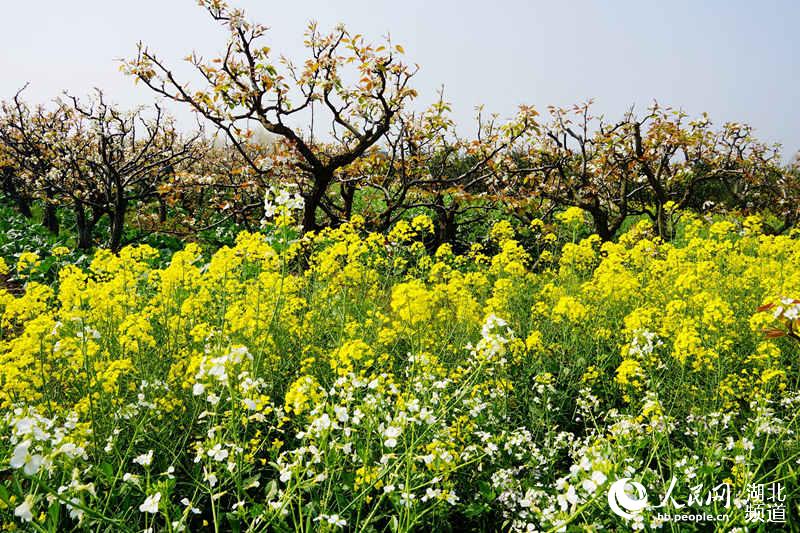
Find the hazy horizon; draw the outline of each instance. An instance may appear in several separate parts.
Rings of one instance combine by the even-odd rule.
[[[271,10],[264,2],[240,0],[230,3],[247,11],[249,18],[271,27],[266,41],[275,52],[297,60],[304,58],[303,33],[309,19],[317,20],[324,31],[343,21],[350,30],[375,42],[388,33],[405,48],[407,61],[421,64],[414,83],[420,94],[415,107],[421,109],[432,102],[443,84],[458,124],[469,132],[477,104],[506,118],[521,104],[535,105],[544,114],[548,105],[567,105],[595,98],[596,108],[610,119],[620,117],[631,104],[642,110],[656,100],[696,115],[706,110],[714,122],[737,121],[751,124],[762,141],[783,143],[785,158],[800,149],[800,136],[793,126],[800,118],[796,104],[799,38],[795,28],[800,6],[784,0],[758,4],[716,1],[698,5],[685,1],[671,3],[597,2],[579,1],[560,3],[509,1],[503,9],[486,9],[484,3],[445,1],[430,5],[418,0],[401,4],[353,0],[332,5],[315,0]],[[0,41],[5,52],[0,60],[4,75],[0,83],[0,100],[9,98],[28,81],[27,99],[33,102],[48,100],[66,90],[81,96],[97,85],[113,101],[127,107],[152,102],[155,94],[119,72],[119,59],[133,57],[138,40],[144,41],[170,65],[178,65],[193,48],[208,57],[220,52],[227,36],[193,1],[117,3],[85,0],[77,10],[75,3],[47,2],[15,3],[5,6],[5,22]],[[186,108],[169,106],[185,127],[194,123]]]

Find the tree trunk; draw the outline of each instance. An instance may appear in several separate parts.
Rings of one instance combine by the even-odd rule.
[[[787,232],[791,228],[795,225],[796,221],[796,217],[792,215],[786,215],[782,220],[781,226],[776,228],[768,225],[765,230],[765,234],[772,235],[781,235]]]
[[[92,212],[91,226],[94,228],[106,212],[103,208],[94,205],[91,210]]]
[[[656,222],[655,220],[658,235],[662,240],[667,241],[671,240],[671,231],[667,214],[664,208],[664,204],[659,202],[656,213]]]
[[[26,195],[21,193],[15,184],[13,171],[5,170],[3,174],[3,190],[15,203],[19,212],[26,218],[31,218],[32,214],[30,200]]]
[[[314,184],[310,193],[304,198],[305,202],[302,223],[303,234],[318,229],[316,218],[316,213],[322,198],[333,178],[332,172],[321,171],[314,175]]]
[[[60,227],[56,207],[53,202],[54,198],[54,191],[50,188],[45,188],[45,197],[43,217],[43,224],[53,235],[58,235]]]
[[[595,231],[603,241],[612,241],[615,232],[610,228],[608,216],[604,211],[597,209],[591,209],[589,212],[593,220],[594,227]]]
[[[159,195],[158,197],[159,211],[159,222],[163,224],[167,221],[167,205],[165,200]]]
[[[30,200],[26,196],[22,195],[18,195],[16,198],[16,204],[19,211],[24,217],[29,219],[33,217]]]
[[[445,206],[443,199],[438,196],[435,202],[436,210],[434,250],[444,243],[455,243],[457,234],[456,214],[458,209],[458,205],[455,201],[449,206]]]
[[[119,194],[116,199],[114,209],[111,215],[111,225],[110,232],[109,247],[114,253],[118,252],[121,247],[125,221],[125,217],[127,208],[127,200]]]
[[[92,246],[92,236],[94,224],[87,218],[84,203],[79,200],[75,200],[75,206],[76,224],[78,236],[77,241],[77,248],[83,250],[89,250]]]
[[[352,216],[353,203],[355,192],[355,187],[351,185],[347,184],[342,184],[341,195],[344,204],[343,221],[349,221]]]

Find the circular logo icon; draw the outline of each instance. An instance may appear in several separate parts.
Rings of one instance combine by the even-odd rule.
[[[613,483],[609,488],[608,495],[608,502],[611,509],[617,515],[626,519],[629,519],[648,506],[646,489],[641,483],[634,481],[630,481],[630,478],[621,478]],[[629,493],[636,491],[635,497]],[[625,490],[630,486],[633,490]]]

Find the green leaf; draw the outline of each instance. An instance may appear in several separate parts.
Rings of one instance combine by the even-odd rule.
[[[103,475],[108,478],[113,478],[114,474],[114,470],[112,466],[109,463],[105,462],[99,465],[98,468]]]
[[[48,521],[51,525],[55,532],[59,523],[60,508],[61,506],[58,501],[54,501],[49,507],[47,513],[48,517]]]
[[[230,527],[230,531],[234,533],[241,533],[241,526],[239,518],[234,513],[230,513],[226,513],[226,517]]]

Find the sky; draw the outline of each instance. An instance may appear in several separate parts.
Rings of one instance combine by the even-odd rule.
[[[642,111],[655,100],[695,115],[707,110],[714,122],[737,121],[753,125],[760,140],[782,143],[787,156],[800,149],[800,108],[795,100],[800,93],[800,3],[789,0],[745,1],[741,0],[669,1],[499,0],[493,3],[474,0],[376,0],[300,1],[232,0],[231,4],[245,9],[250,18],[271,28],[265,41],[273,50],[299,62],[304,58],[303,33],[308,22],[315,19],[324,31],[343,21],[351,31],[377,42],[386,34],[405,48],[407,61],[421,65],[414,83],[420,95],[415,106],[421,109],[434,101],[442,85],[461,130],[469,133],[477,104],[504,117],[511,117],[519,104],[533,105],[543,113],[548,105],[563,106],[594,98],[596,110],[612,120],[620,117],[631,104]],[[178,65],[192,49],[210,57],[222,51],[227,34],[192,0],[147,0],[125,1],[93,0],[29,0],[25,2],[4,2],[0,34],[0,99],[9,98],[28,81],[27,100],[35,102],[48,100],[66,90],[79,96],[99,86],[112,101],[124,106],[151,103],[155,95],[119,71],[119,59],[133,57],[140,39],[170,65]],[[187,128],[193,124],[188,110],[172,108]]]

